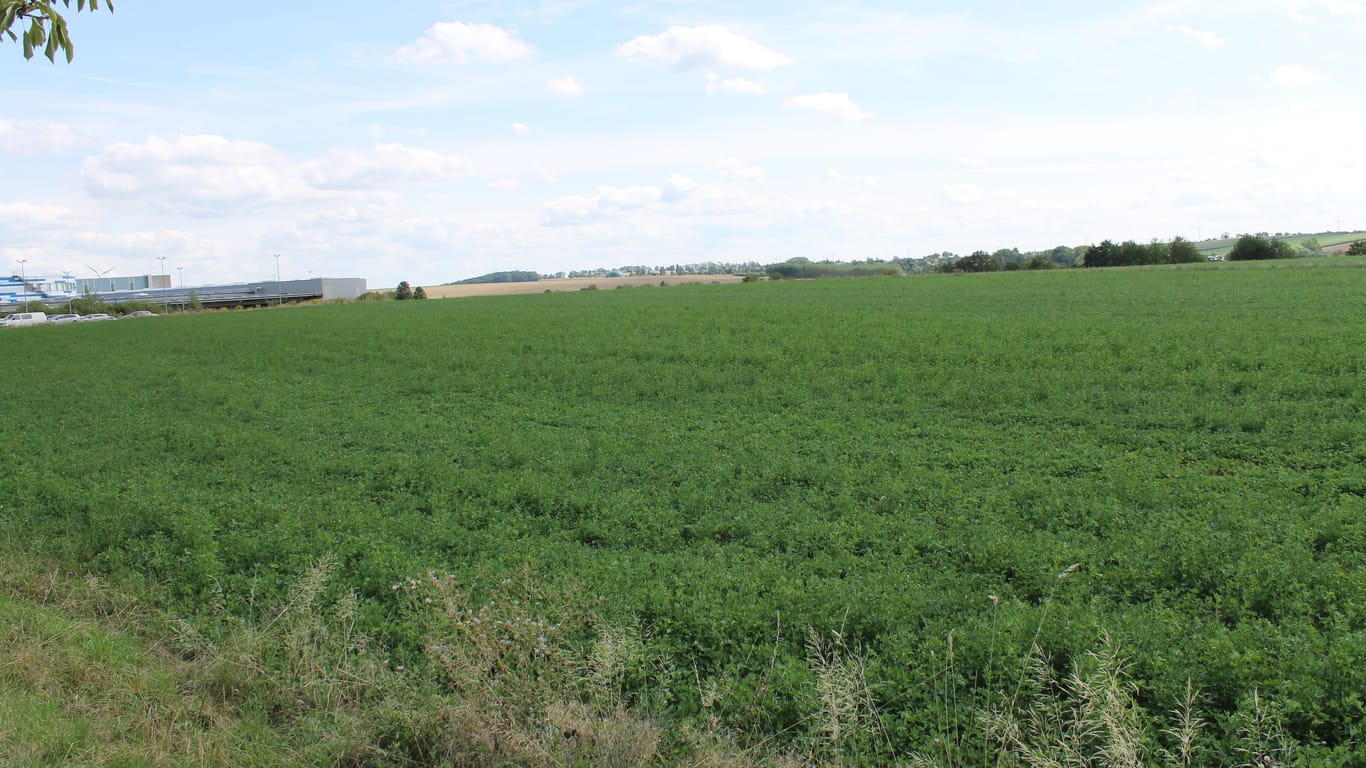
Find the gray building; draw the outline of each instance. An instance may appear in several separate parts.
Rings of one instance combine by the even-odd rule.
[[[264,281],[236,284],[107,291],[95,291],[102,300],[110,302],[135,301],[146,301],[172,307],[179,307],[189,304],[194,297],[205,307],[262,306],[279,303],[337,299],[354,300],[368,292],[365,278],[312,278],[303,280]]]

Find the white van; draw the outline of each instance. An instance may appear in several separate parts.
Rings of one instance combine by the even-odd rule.
[[[0,320],[0,328],[20,327],[42,325],[50,324],[46,313],[40,312],[25,312],[12,314]]]

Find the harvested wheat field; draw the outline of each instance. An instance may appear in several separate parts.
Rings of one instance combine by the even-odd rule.
[[[603,290],[625,287],[637,287],[666,285],[739,283],[744,277],[739,275],[684,275],[680,276],[647,276],[544,279],[539,281],[431,286],[424,288],[429,298],[456,298],[533,293],[578,291],[593,286]]]

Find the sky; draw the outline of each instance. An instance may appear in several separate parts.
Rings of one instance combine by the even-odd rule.
[[[118,0],[114,14],[68,12],[75,61],[24,60],[16,43],[0,44],[0,270],[33,274],[167,274],[183,285],[274,279],[360,276],[373,287],[443,283],[501,270],[565,271],[601,267],[811,259],[863,260],[1119,240],[1366,228],[1366,0],[1189,0],[1020,2],[1016,0],[745,0],[519,0],[287,3],[259,0]]]

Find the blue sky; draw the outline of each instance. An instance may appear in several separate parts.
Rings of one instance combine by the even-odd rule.
[[[182,266],[186,284],[272,278],[278,252],[283,277],[364,276],[374,285],[439,283],[503,269],[568,270],[602,266],[812,258],[860,259],[1130,239],[1365,227],[1366,0],[1153,0],[1149,2],[596,2],[589,0],[370,3],[184,2],[120,0],[115,14],[68,14],[77,55],[73,64],[24,61],[16,45],[0,44],[0,169],[0,253],[9,271],[88,274],[91,267],[141,275]]]

